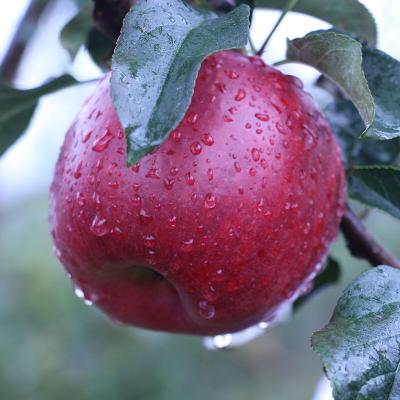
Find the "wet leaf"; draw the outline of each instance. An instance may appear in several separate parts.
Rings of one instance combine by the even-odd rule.
[[[348,191],[350,196],[370,206],[379,208],[387,212],[396,218],[400,218],[400,168],[396,167],[382,166],[364,166],[352,168],[350,176]]]
[[[288,41],[287,59],[290,61],[303,63],[312,66],[335,82],[350,99],[356,107],[362,118],[366,127],[365,131],[368,130],[374,121],[375,115],[375,109],[374,100],[368,87],[367,81],[362,70],[362,47],[360,43],[349,36],[339,33],[331,31],[317,31],[300,38]]]
[[[351,101],[341,99],[328,105],[324,112],[331,126],[341,145],[346,164],[351,165],[366,165],[381,164],[388,165],[397,163],[400,151],[400,138],[389,140],[380,140],[364,137],[359,137],[364,128],[363,121]]]
[[[336,400],[365,400],[369,399],[384,400],[396,400],[400,398],[400,376],[399,372],[400,358],[400,271],[388,266],[381,266],[370,270],[363,274],[348,287],[340,298],[330,321],[327,326],[312,336],[312,346],[315,351],[322,359],[326,373],[333,386],[333,395]]]
[[[218,17],[213,13],[204,11],[196,11],[180,0],[170,0],[167,6],[164,0],[140,0],[126,16],[113,58],[111,83],[113,101],[126,133],[128,144],[127,163],[132,164],[161,144],[181,120],[190,103],[196,77],[202,60],[210,54],[223,49],[244,47],[248,41],[249,8],[243,5],[229,13]]]
[[[366,7],[357,0],[337,0],[333,1],[319,0],[300,0],[292,10],[324,20],[336,27],[344,31],[353,33],[363,41],[367,41],[372,46],[376,45],[377,30],[375,22],[373,17]],[[256,0],[256,6],[261,7],[273,8],[282,10],[287,5],[287,0]]]
[[[380,139],[391,139],[400,136],[400,62],[380,50],[375,49],[363,48],[363,66],[368,85],[374,98],[376,113],[375,119],[371,128],[367,131],[367,135],[373,137]]]
[[[62,75],[37,88],[26,90],[19,90],[4,84],[0,84],[0,155],[2,155],[23,133],[28,126],[31,118],[39,101],[40,97],[54,92],[78,83],[71,75]]]
[[[93,8],[93,4],[85,4],[77,14],[65,25],[60,34],[60,40],[62,45],[69,53],[73,60],[81,46],[85,44],[88,38],[89,33],[93,27],[92,16]]]

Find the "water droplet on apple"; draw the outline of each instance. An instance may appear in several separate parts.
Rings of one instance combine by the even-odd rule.
[[[246,93],[244,89],[239,88],[236,94],[234,99],[237,101],[241,101],[242,100],[246,97]]]
[[[172,178],[165,178],[164,181],[164,185],[167,190],[171,190],[173,187],[175,180]]]
[[[207,193],[204,200],[204,204],[205,208],[210,209],[211,209],[215,208],[216,204],[216,200],[214,195],[210,193]]]
[[[259,161],[260,159],[260,153],[259,149],[255,148],[254,147],[251,151],[252,157],[254,161]]]
[[[96,152],[101,152],[105,150],[108,146],[110,142],[113,138],[113,136],[110,130],[106,129],[102,136],[94,141],[93,143],[92,150]]]
[[[150,234],[147,234],[143,236],[144,245],[149,248],[151,248],[155,246],[155,240],[156,240],[154,235]]]
[[[195,180],[193,176],[189,171],[185,176],[185,180],[188,186],[189,184],[190,186],[194,184],[195,182]]]
[[[234,162],[234,167],[237,173],[238,171],[238,173],[242,171],[240,164],[238,162]]]
[[[261,121],[264,121],[265,122],[269,120],[270,119],[269,115],[262,113],[257,113],[256,112],[255,117]]]
[[[168,218],[168,224],[170,229],[175,229],[176,227],[176,225],[177,217],[173,215],[169,217]]]
[[[84,134],[83,134],[82,138],[82,142],[85,143],[89,140],[91,136],[93,131],[90,131],[88,132]]]
[[[211,181],[213,180],[213,169],[211,168],[210,167],[207,171],[208,180]]]
[[[198,119],[198,114],[196,113],[191,113],[187,116],[186,121],[187,123],[192,125],[196,123]]]
[[[193,155],[197,155],[201,153],[202,149],[202,147],[200,143],[198,142],[193,142],[190,147],[191,152]]]
[[[207,133],[206,133],[202,135],[202,140],[205,145],[209,146],[213,145],[214,141],[214,140],[211,134]]]
[[[194,243],[194,239],[189,239],[181,242],[181,247],[182,251],[187,252],[185,253],[190,253],[193,249]]]
[[[256,174],[257,173],[255,168],[250,168],[249,171],[249,175],[254,177]]]
[[[160,177],[157,169],[155,168],[150,168],[146,175],[144,175],[148,178],[153,179],[160,179]]]
[[[91,231],[95,236],[102,237],[109,233],[109,227],[108,229],[107,219],[102,217],[96,214],[92,221],[90,228]]]
[[[198,311],[200,316],[205,319],[210,319],[214,318],[215,314],[215,309],[213,305],[207,301],[205,300],[200,300],[198,304]]]
[[[176,130],[172,132],[172,138],[175,142],[179,142],[181,138],[181,134],[182,135],[180,131],[178,130]]]

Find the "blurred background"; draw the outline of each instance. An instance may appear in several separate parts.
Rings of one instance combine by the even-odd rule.
[[[340,284],[326,289],[316,298],[312,299],[285,324],[272,329],[252,342],[234,350],[212,351],[204,349],[201,338],[157,333],[117,325],[94,308],[87,306],[74,295],[71,284],[53,253],[47,218],[48,188],[64,134],[83,101],[93,89],[93,85],[83,85],[43,98],[26,133],[0,160],[0,399],[52,399],[97,400],[110,399],[177,400],[189,398],[193,400],[211,399],[228,400],[256,399],[279,400],[310,400],[322,373],[321,362],[308,346],[311,333],[328,322],[337,299],[344,287],[367,267],[367,263],[350,258],[340,236],[332,252],[341,263],[343,272]],[[40,84],[48,78],[68,71],[81,80],[99,77],[101,73],[84,50],[80,50],[73,64],[58,40],[59,30],[77,11],[80,0],[49,0],[37,22],[38,28],[30,39],[19,67],[15,72],[15,81],[19,87],[27,88]],[[365,1],[377,20],[379,31],[379,47],[399,59],[398,30],[400,23],[400,4],[396,0]],[[265,54],[268,63],[284,59],[286,37],[293,38],[312,30],[328,27],[323,22],[291,12],[278,29]],[[29,0],[0,3],[0,61],[4,56],[21,19],[30,4]],[[371,212],[366,221],[391,252],[400,257],[398,242],[400,225],[383,213]],[[272,11],[256,11],[252,32],[254,41],[259,47],[280,14]],[[296,65],[285,67],[285,71],[299,75],[323,107],[328,100],[327,95],[312,87],[317,74],[309,68]],[[320,400],[329,398],[326,388],[321,390]]]

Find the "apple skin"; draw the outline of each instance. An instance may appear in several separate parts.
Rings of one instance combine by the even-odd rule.
[[[57,253],[73,281],[86,297],[115,320],[151,329],[203,335],[213,335],[241,330],[263,320],[272,319],[283,303],[294,300],[318,271],[337,233],[344,208],[344,175],[340,150],[330,128],[309,94],[302,90],[301,81],[270,67],[257,57],[246,57],[236,51],[223,51],[208,57],[201,65],[190,107],[181,122],[162,145],[131,168],[126,167],[126,146],[123,130],[110,98],[109,74],[100,82],[92,96],[88,99],[66,135],[51,188],[50,220]]]

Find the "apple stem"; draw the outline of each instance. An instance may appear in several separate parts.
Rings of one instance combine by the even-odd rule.
[[[253,54],[256,54],[257,52],[256,48],[253,41],[252,40],[250,36],[249,37],[249,45],[251,50]]]
[[[261,48],[257,51],[256,56],[260,56],[263,54],[268,43],[278,27],[288,12],[294,8],[298,1],[299,0],[288,0],[288,1],[280,16],[276,22],[272,30],[264,42]]]
[[[348,204],[346,204],[346,209],[341,224],[341,229],[346,240],[348,249],[353,256],[367,260],[372,266],[384,265],[388,265],[398,269],[400,269],[400,261],[388,252],[368,231],[366,227],[361,220],[352,210]]]

